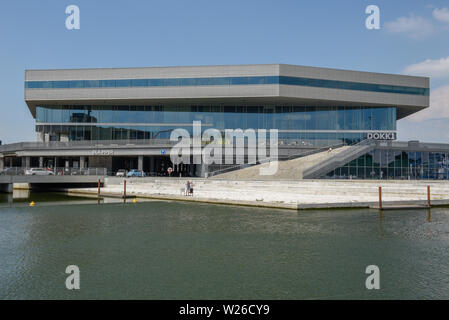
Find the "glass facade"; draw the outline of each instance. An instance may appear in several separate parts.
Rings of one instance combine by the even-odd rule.
[[[390,93],[429,96],[429,88],[411,87],[391,85],[366,83],[344,81],[320,79],[298,77],[280,76],[251,76],[247,77],[214,77],[192,78],[176,78],[154,79],[122,79],[100,80],[80,80],[46,81],[25,81],[25,89],[60,89],[83,88],[112,88],[135,87],[174,87],[197,86],[219,86],[276,84],[302,86],[334,89],[364,91]]]
[[[396,131],[396,107],[380,108],[353,107],[337,106],[332,107],[298,106],[208,106],[204,105],[180,106],[156,105],[158,106],[36,106],[36,128],[37,132],[49,134],[52,140],[59,140],[63,134],[69,140],[113,140],[162,139],[169,138],[172,130],[178,128],[184,128],[192,134],[192,121],[201,121],[203,131],[209,128],[215,128],[219,130],[232,129],[279,129],[279,139],[305,144],[324,145],[342,142],[351,143],[357,142],[365,138],[367,131]]]
[[[376,149],[368,153],[325,175],[323,178],[346,179],[437,179],[444,180],[449,179],[449,153],[435,152],[407,151]]]

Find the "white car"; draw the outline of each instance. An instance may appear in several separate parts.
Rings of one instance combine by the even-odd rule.
[[[25,175],[54,175],[54,174],[51,170],[42,168],[30,168],[32,169],[28,169],[25,171]]]
[[[126,170],[122,169],[120,169],[116,172],[116,176],[119,177],[125,177],[126,175]]]

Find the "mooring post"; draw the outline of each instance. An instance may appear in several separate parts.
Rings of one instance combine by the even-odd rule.
[[[428,184],[427,189],[427,205],[429,209],[431,206],[430,191],[430,187]]]
[[[124,188],[123,197],[126,201],[126,180],[124,180]]]
[[[383,187],[379,186],[379,209],[382,210],[382,188]]]
[[[100,197],[100,193],[101,183],[100,179],[98,179],[98,189],[97,196]]]

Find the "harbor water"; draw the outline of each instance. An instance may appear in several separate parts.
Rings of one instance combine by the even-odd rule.
[[[0,299],[449,299],[449,209],[384,211],[381,215],[378,211],[368,209],[295,211],[163,201],[114,201],[107,203],[55,194],[28,194],[17,200],[3,194],[0,199]],[[65,272],[68,265],[77,265],[80,271],[80,290],[67,290],[65,283],[68,276]],[[365,268],[370,265],[377,265],[380,271],[380,289],[367,290],[365,284],[368,275]],[[28,206],[31,201],[36,202],[34,207]]]

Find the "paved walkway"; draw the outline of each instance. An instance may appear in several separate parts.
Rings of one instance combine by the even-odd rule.
[[[136,179],[127,181],[127,196],[171,199],[178,200],[182,199],[187,200],[236,204],[241,204],[284,208],[311,207],[324,207],[355,206],[359,204],[378,203],[378,187],[382,186],[383,201],[387,202],[392,201],[398,202],[403,201],[425,201],[427,197],[427,185],[431,186],[431,200],[449,200],[449,182],[439,181],[371,181],[349,180],[312,180],[290,181],[242,181],[193,179],[194,197],[187,197],[183,195],[186,180],[168,179],[157,179],[150,181],[140,182]],[[123,183],[119,184],[107,185],[102,189],[102,194],[119,195],[123,194]],[[97,188],[72,190],[72,192],[89,192],[96,195]]]

